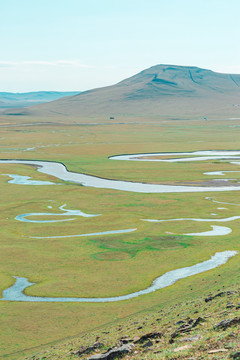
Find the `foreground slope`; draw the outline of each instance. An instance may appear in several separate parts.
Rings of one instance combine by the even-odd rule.
[[[162,308],[154,308],[114,323],[108,324],[89,333],[53,345],[44,350],[35,352],[35,355],[25,358],[25,360],[43,359],[47,360],[60,359],[104,360],[117,359],[134,359],[138,360],[149,359],[175,360],[180,359],[184,360],[211,359],[217,360],[224,359],[240,359],[239,335],[240,325],[240,318],[239,289],[231,289],[210,294],[187,302],[180,303]]]
[[[114,116],[120,115],[127,116],[170,116],[195,115],[203,117],[210,115],[240,115],[240,75],[218,73],[208,70],[196,67],[165,65],[157,65],[143,71],[112,86],[105,87],[83,92],[79,94],[45,104],[27,108],[22,111],[10,111],[11,114],[43,116]],[[9,114],[8,110],[5,114]]]

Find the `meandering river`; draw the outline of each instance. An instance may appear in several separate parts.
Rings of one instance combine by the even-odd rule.
[[[232,191],[240,191],[240,185],[224,186],[207,186],[175,185],[155,184],[107,179],[85,174],[68,171],[65,165],[61,163],[48,161],[28,160],[0,160],[0,163],[13,164],[20,164],[36,166],[38,171],[58,178],[62,180],[77,183],[87,187],[110,189],[133,192],[144,193],[169,193],[192,192],[209,192]],[[197,151],[199,152],[185,153],[164,153],[144,154],[140,154],[112,156],[108,159],[117,160],[146,161],[175,162],[181,162],[213,160],[218,159],[218,160],[225,159],[233,160],[240,159],[240,151]],[[181,158],[153,159],[150,157],[159,156],[185,156],[190,155],[193,157]],[[231,162],[232,164],[239,165],[239,162]]]
[[[55,177],[64,181],[68,181],[90,187],[142,193],[176,193],[234,191],[240,191],[240,185],[222,186],[194,186],[188,185],[182,186],[144,183],[107,179],[85,174],[68,171],[65,165],[61,163],[48,161],[28,160],[0,160],[1,164],[19,164],[36,166],[38,171]],[[208,260],[202,262],[189,267],[182,268],[167,272],[155,279],[151,285],[145,289],[125,295],[112,297],[100,298],[90,298],[78,297],[76,298],[27,296],[23,291],[28,287],[34,285],[34,283],[29,282],[27,278],[16,276],[15,284],[9,288],[3,291],[3,296],[1,300],[13,301],[42,302],[110,302],[131,299],[142,295],[147,294],[171,285],[178,280],[210,270],[226,263],[229,259],[238,253],[235,251],[225,251],[217,253]],[[227,160],[240,159],[240,151],[195,151],[197,152],[138,154],[113,156],[108,159],[115,160],[142,161],[174,162],[217,160]],[[83,213],[78,210],[68,210],[61,208],[67,214],[32,213],[22,214],[16,217],[17,220],[28,222],[49,222],[58,220],[49,220],[41,221],[26,219],[30,216],[43,215],[53,215],[96,216],[100,215],[88,215]],[[177,221],[189,220],[196,221],[209,221],[214,222],[218,221],[225,222],[240,219],[240,215],[222,219],[205,219],[189,218],[161,220],[147,219],[141,219],[150,222]],[[131,232],[137,229],[125,229],[123,230],[113,230],[97,233],[80,234],[63,236],[35,237],[36,238],[55,238],[102,235]],[[186,234],[184,235],[213,236],[230,234],[231,228],[216,226],[212,225],[213,230],[207,232]],[[21,177],[19,184],[28,184],[41,185],[44,183],[32,180],[28,177]],[[209,175],[221,175],[227,171],[207,173]],[[18,175],[14,175],[14,181],[19,181]],[[231,161],[231,164],[240,165],[240,162],[235,162]],[[173,157],[164,159],[164,156]],[[7,175],[13,177],[12,173]],[[178,156],[188,156],[183,158]],[[156,156],[161,158],[154,159]],[[49,185],[54,183],[49,182]]]

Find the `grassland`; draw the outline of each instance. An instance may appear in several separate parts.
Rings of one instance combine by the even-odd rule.
[[[142,289],[150,285],[154,278],[170,270],[194,264],[207,259],[217,251],[230,250],[239,250],[239,219],[228,224],[234,230],[230,235],[215,237],[183,237],[183,233],[206,231],[210,229],[210,223],[177,222],[155,223],[142,222],[142,218],[163,219],[193,217],[206,218],[217,212],[217,218],[239,215],[239,207],[225,204],[224,209],[218,209],[218,204],[205,200],[206,195],[223,202],[240,203],[238,192],[175,194],[144,194],[89,188],[69,183],[64,183],[57,179],[37,172],[32,166],[0,164],[0,174],[10,173],[30,176],[34,179],[53,181],[55,186],[32,186],[8,184],[8,176],[0,176],[1,197],[0,240],[1,253],[0,266],[0,283],[1,291],[13,284],[13,275],[25,277],[37,284],[25,291],[28,295],[68,297],[102,297],[122,295]],[[194,151],[199,150],[239,150],[239,121],[153,121],[149,126],[146,119],[137,123],[102,125],[107,119],[98,120],[98,125],[76,125],[77,119],[42,125],[32,123],[25,126],[6,126],[9,120],[2,118],[0,151],[2,159],[31,159],[61,161],[71,170],[108,178],[156,183],[161,182],[167,183],[210,180],[210,176],[202,175],[205,171],[238,170],[236,165],[218,161],[193,163],[158,163],[117,161],[109,160],[108,156],[126,153]],[[115,321],[155,306],[162,308],[167,304],[196,299],[202,294],[239,283],[239,261],[237,256],[220,268],[182,280],[170,287],[154,293],[131,300],[116,303],[96,304],[70,303],[35,303],[1,302],[1,357],[9,359],[19,359],[39,346],[91,330],[110,321]],[[50,211],[47,206],[52,205],[51,212],[59,212],[58,207],[64,204],[70,209],[79,209],[90,214],[103,214],[93,218],[78,218],[70,222],[41,224],[17,222],[14,217],[24,213]],[[91,237],[51,239],[37,239],[32,237],[89,233],[130,228],[138,228],[134,233]],[[232,178],[240,179],[237,172]],[[174,236],[165,232],[174,232]]]

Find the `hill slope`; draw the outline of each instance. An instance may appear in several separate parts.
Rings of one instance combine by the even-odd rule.
[[[60,359],[64,360],[69,359],[95,360],[99,359],[106,360],[122,358],[128,360],[156,359],[169,360],[190,360],[210,359],[215,360],[240,359],[239,335],[240,319],[239,289],[229,289],[200,298],[171,306],[166,305],[163,309],[157,308],[136,314],[117,323],[108,324],[94,331],[72,339],[67,339],[58,344],[53,344],[44,350],[24,359],[27,360],[42,359],[49,360]]]
[[[195,115],[206,116],[212,114],[233,114],[240,115],[240,75],[218,73],[208,70],[195,67],[166,65],[156,65],[114,85],[83,92],[77,95],[25,109],[21,112],[17,111],[8,111],[4,114],[12,114],[17,113],[21,115],[50,116],[58,115],[67,116],[115,116],[119,115],[128,116],[143,116],[150,115],[154,116],[175,115]]]

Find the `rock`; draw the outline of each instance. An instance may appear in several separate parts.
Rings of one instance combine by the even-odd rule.
[[[133,339],[134,343],[139,341],[140,337],[139,336],[135,336]]]
[[[122,345],[121,347],[117,348],[115,348],[105,353],[101,354],[96,354],[88,358],[87,360],[112,360],[118,358],[120,358],[132,352],[133,348],[134,348],[134,344],[131,343],[131,344]]]
[[[205,297],[205,302],[207,302],[211,301],[217,297],[219,297],[223,296],[226,292],[219,292],[218,294],[211,296],[210,296],[206,298]]]
[[[116,347],[119,347],[117,346],[113,346],[109,348],[106,350],[106,353],[110,351]],[[123,344],[119,345],[122,346],[122,345]]]
[[[145,341],[146,340],[153,339],[157,339],[162,337],[162,333],[158,332],[150,332],[152,333],[148,333],[143,335],[136,341],[134,342],[137,343],[141,343]]]
[[[218,353],[222,352],[220,353],[224,352],[228,352],[228,350],[226,349],[214,349],[216,350],[212,350],[208,351],[208,354],[213,354]]]
[[[80,349],[73,354],[78,355],[80,356],[86,354],[88,354],[97,349],[98,349],[105,345],[104,344],[100,342],[96,341],[98,342],[96,342],[91,346],[87,347],[83,346],[79,348]]]
[[[171,339],[170,337],[169,343],[173,343],[174,341],[173,339],[179,335],[181,333],[189,332],[201,322],[206,321],[203,318],[199,317],[195,320],[195,321],[191,319],[191,324],[184,324],[182,325],[176,330],[171,334]]]
[[[181,320],[177,322],[176,325],[181,325],[185,324],[185,322]]]
[[[206,299],[205,297],[205,302],[208,302],[216,298],[216,297],[220,297],[226,294],[229,295],[231,295],[236,293],[236,291],[223,291],[225,292],[220,292],[215,295],[207,297]]]
[[[239,360],[240,358],[240,351],[237,352],[232,355],[231,356],[232,360],[233,359]]]
[[[150,340],[148,340],[143,346],[143,348],[149,347],[153,346],[153,342]]]
[[[224,330],[233,325],[240,324],[240,318],[236,318],[236,317],[232,319],[229,319],[223,320],[214,326],[215,331],[216,330],[218,329],[222,329]]]
[[[225,311],[221,311],[219,314],[219,315],[223,315],[228,313],[227,310],[223,310]]]
[[[234,304],[229,302],[226,307],[227,308],[233,308],[234,306]]]
[[[199,340],[201,337],[200,335],[195,335],[197,336],[190,337],[186,337],[179,340],[181,342],[191,342]]]
[[[187,345],[182,346],[174,349],[174,350],[172,351],[177,352],[191,348],[192,345],[187,344]]]
[[[194,327],[198,325],[200,323],[205,321],[205,319],[201,317],[198,317],[194,322],[192,326]]]
[[[125,338],[121,338],[119,341],[123,344],[126,344],[134,341],[133,340],[133,339],[127,337],[123,337]]]
[[[125,344],[131,343],[135,340],[133,339],[132,339],[127,336],[122,336],[119,340],[117,344],[116,343],[116,347],[117,347],[121,346]]]

